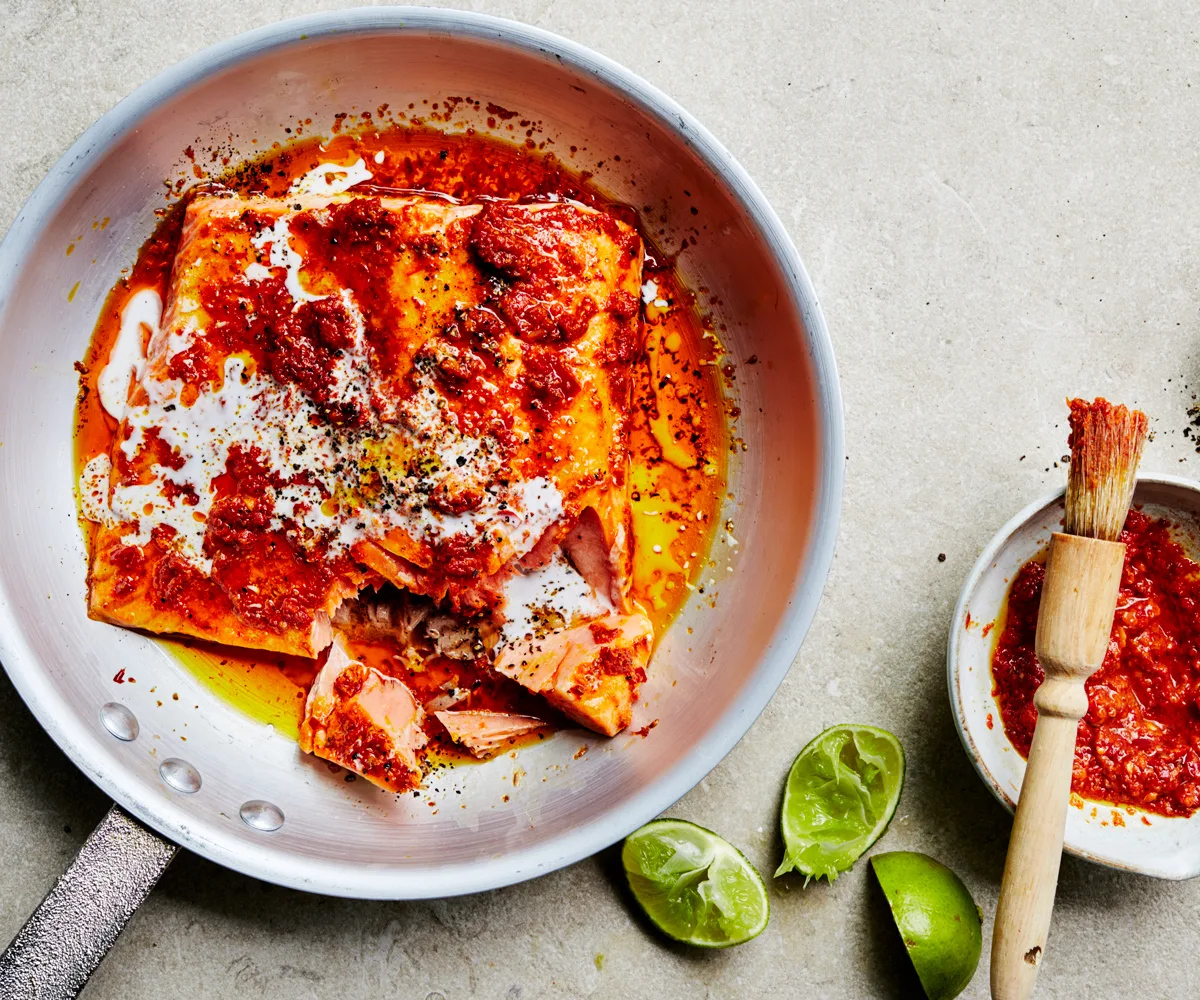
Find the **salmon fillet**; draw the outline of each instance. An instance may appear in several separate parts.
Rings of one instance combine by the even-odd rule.
[[[602,537],[612,596],[623,602],[629,586],[629,507],[626,479],[630,365],[637,350],[642,243],[633,229],[602,213],[567,203],[460,205],[435,199],[299,194],[284,199],[197,196],[188,207],[162,322],[145,333],[144,357],[134,370],[111,451],[89,575],[89,614],[118,624],[313,657],[330,639],[328,620],[345,597],[381,578],[469,614],[501,604],[506,568],[545,538],[560,542],[585,512]]]
[[[405,683],[351,658],[340,638],[330,645],[328,658],[316,677],[308,694],[299,740],[301,749],[355,772],[389,791],[400,792],[419,786],[422,772],[416,753],[427,743],[422,727],[425,715]]]
[[[653,626],[643,614],[612,614],[511,644],[498,651],[495,669],[543,697],[554,707],[582,725],[611,737],[629,725],[638,687],[644,681],[653,635]]]

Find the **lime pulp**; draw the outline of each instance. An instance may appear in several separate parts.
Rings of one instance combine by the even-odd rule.
[[[655,926],[674,940],[701,947],[720,948],[741,944],[757,936],[768,925],[769,905],[764,879],[742,853],[712,831],[679,819],[658,819],[629,835],[622,846],[622,861],[632,893]]]
[[[810,878],[825,877],[831,881],[854,864],[884,833],[899,802],[906,764],[902,748],[895,736],[883,729],[862,725],[838,725],[826,730],[804,747],[793,763],[787,779],[781,813],[781,831],[785,849],[784,859],[774,874],[778,877],[794,869]]]
[[[976,970],[981,953],[982,941],[980,914],[967,888],[953,871],[932,858],[916,852],[901,851],[873,855],[871,863],[918,977],[929,1000],[952,1000],[965,990]]]

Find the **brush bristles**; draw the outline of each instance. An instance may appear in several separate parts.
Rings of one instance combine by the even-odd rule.
[[[1080,399],[1070,399],[1070,469],[1065,501],[1066,511],[1064,529],[1065,533],[1112,541],[1118,539],[1128,512],[1136,480],[1137,468],[1147,430],[1147,418],[1142,412],[1112,405],[1102,397],[1090,403]]]

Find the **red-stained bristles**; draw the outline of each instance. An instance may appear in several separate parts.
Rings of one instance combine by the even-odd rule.
[[[1070,399],[1070,469],[1065,501],[1066,512],[1064,527],[1065,533],[1112,541],[1118,539],[1128,512],[1136,480],[1137,468],[1147,431],[1147,418],[1142,412],[1111,404],[1102,397],[1090,403],[1080,399]]]

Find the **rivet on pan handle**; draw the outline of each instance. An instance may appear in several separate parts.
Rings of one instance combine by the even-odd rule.
[[[76,996],[112,946],[122,929],[175,857],[178,848],[140,824],[114,805],[89,837],[74,860],[0,957],[0,996],[8,1000],[68,1000]]]

